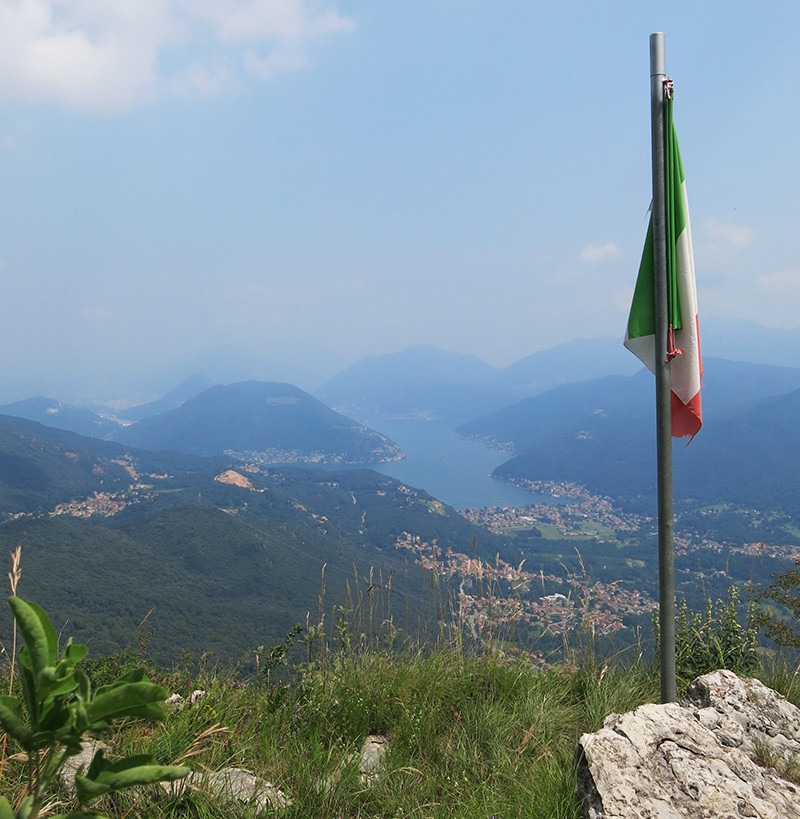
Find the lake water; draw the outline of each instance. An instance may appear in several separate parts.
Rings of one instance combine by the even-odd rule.
[[[489,449],[478,442],[459,438],[447,424],[436,422],[374,419],[364,420],[370,427],[387,435],[399,445],[406,456],[404,460],[370,466],[375,470],[425,491],[457,509],[504,506],[523,506],[535,503],[555,503],[554,498],[537,495],[490,476],[493,469],[510,458],[510,453]]]

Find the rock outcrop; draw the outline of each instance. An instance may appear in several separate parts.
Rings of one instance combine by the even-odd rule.
[[[718,671],[698,677],[690,686],[685,702],[643,706],[628,714],[608,716],[601,731],[581,736],[579,751],[578,790],[585,819],[732,819],[742,817],[757,819],[787,819],[800,816],[800,710],[757,680],[743,679],[728,671]]]
[[[271,782],[262,779],[250,771],[238,768],[226,768],[219,771],[205,774],[193,772],[185,780],[186,786],[208,791],[223,801],[248,803],[258,815],[272,812],[292,805],[292,800]],[[179,787],[172,790],[173,794],[178,794],[183,790]]]

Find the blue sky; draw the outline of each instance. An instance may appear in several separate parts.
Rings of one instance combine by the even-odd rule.
[[[0,0],[0,278],[2,288],[0,399],[41,393],[65,399],[152,396],[199,370],[213,380],[284,379],[310,389],[359,358],[422,343],[474,354],[498,366],[575,337],[622,335],[641,250],[650,195],[648,37],[664,30],[692,214],[701,318],[746,318],[771,326],[800,326],[800,259],[797,252],[798,195],[796,45],[800,8],[795,2],[580,2],[396,0]]]

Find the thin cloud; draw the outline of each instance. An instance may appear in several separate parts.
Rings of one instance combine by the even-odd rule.
[[[187,14],[208,24],[223,43],[231,44],[252,43],[262,40],[299,43],[321,35],[352,30],[354,26],[352,21],[333,10],[317,13],[313,12],[309,0],[280,0],[269,2],[258,0],[187,0],[181,4]]]
[[[355,23],[333,8],[335,0],[137,0],[29,0],[0,0],[0,98],[53,103],[71,108],[114,112],[125,110],[161,95],[203,95],[226,92],[249,80],[268,81],[281,74],[308,66],[310,44],[322,36],[351,31]]]
[[[704,228],[711,237],[733,248],[742,248],[749,247],[752,243],[752,232],[750,228],[742,226],[725,223],[717,219],[709,219],[704,222]]]
[[[274,49],[271,53],[262,56],[251,50],[246,51],[243,58],[243,66],[247,73],[263,81],[270,81],[280,74],[292,71],[305,69],[308,65],[308,60],[306,55],[302,50],[290,47]]]
[[[618,246],[614,243],[610,242],[602,245],[590,245],[586,247],[581,251],[580,256],[581,261],[595,263],[606,259],[615,258],[619,255],[619,251]]]
[[[791,294],[795,296],[800,295],[800,268],[790,268],[761,276],[757,279],[759,287],[776,294]]]
[[[4,132],[0,132],[0,150],[11,152],[19,150],[23,147],[27,134],[30,129],[30,124],[26,121],[18,121],[7,128]]]
[[[219,60],[214,60],[204,64],[196,61],[189,63],[170,77],[168,83],[169,92],[174,96],[183,97],[215,96],[232,90],[237,86],[236,71],[229,63]]]

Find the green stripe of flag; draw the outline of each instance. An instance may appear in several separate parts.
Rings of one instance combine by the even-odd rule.
[[[681,187],[684,181],[683,167],[672,117],[672,98],[665,100],[665,130],[671,137],[665,141],[665,179],[667,234],[668,299],[669,321],[674,330],[682,329],[683,323],[677,280],[677,239],[687,226],[687,216],[684,207]],[[632,339],[655,335],[655,310],[653,228],[651,213],[628,322],[627,337]]]

